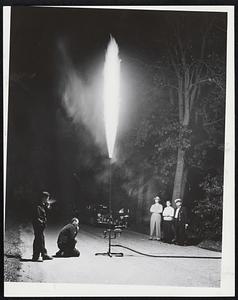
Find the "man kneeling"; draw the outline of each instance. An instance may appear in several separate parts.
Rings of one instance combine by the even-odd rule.
[[[57,243],[59,250],[56,254],[57,257],[78,257],[80,254],[79,250],[76,249],[75,246],[77,242],[75,238],[79,230],[79,221],[77,218],[73,218],[71,222],[72,223],[70,223],[63,227],[59,234],[58,238]]]

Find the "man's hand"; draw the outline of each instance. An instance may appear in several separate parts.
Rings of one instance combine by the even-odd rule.
[[[47,203],[46,206],[47,209],[50,210],[51,210],[52,207],[50,203]]]
[[[185,229],[187,229],[189,225],[187,224],[185,224]]]

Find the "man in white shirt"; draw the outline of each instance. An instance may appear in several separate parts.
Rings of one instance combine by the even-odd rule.
[[[173,227],[174,209],[171,205],[171,201],[166,201],[166,206],[163,211],[163,241],[167,243],[171,243],[173,238],[174,233],[173,231]]]
[[[155,229],[156,236],[156,240],[159,241],[160,241],[161,237],[161,215],[163,210],[163,206],[159,203],[160,201],[160,199],[157,195],[154,199],[155,202],[156,203],[151,206],[150,211],[152,214],[151,213],[150,226],[150,235],[149,239],[152,240],[153,240],[153,236],[154,230]]]

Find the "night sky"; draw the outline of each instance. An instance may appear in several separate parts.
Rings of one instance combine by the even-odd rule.
[[[119,45],[122,71],[125,75],[122,84],[124,89],[122,93],[123,97],[122,114],[124,119],[119,126],[122,134],[128,131],[135,115],[140,87],[136,81],[138,74],[132,74],[137,60],[142,61],[146,64],[153,64],[168,51],[167,44],[168,26],[177,20],[178,15],[188,13],[99,9],[46,8],[26,7],[12,7],[11,12],[10,71],[8,157],[8,171],[7,175],[8,187],[8,206],[13,201],[16,191],[15,187],[28,184],[32,190],[46,189],[53,194],[61,204],[66,203],[69,210],[78,201],[86,203],[96,198],[101,199],[105,198],[106,188],[96,183],[96,178],[105,168],[106,151],[103,140],[102,125],[100,121],[100,108],[97,114],[93,109],[85,112],[91,116],[91,126],[87,126],[89,117],[83,122],[73,122],[62,104],[62,96],[64,72],[70,66],[78,74],[82,82],[89,87],[93,86],[93,97],[100,96],[100,76],[109,35],[113,35]],[[211,14],[203,13],[189,13],[190,17],[191,26],[196,34],[196,22],[207,22]],[[30,200],[24,201],[28,196],[24,196],[19,206],[23,206]],[[102,135],[98,144],[95,140],[96,134]],[[75,179],[74,172],[78,172],[80,179]],[[92,99],[89,106],[95,105]]]

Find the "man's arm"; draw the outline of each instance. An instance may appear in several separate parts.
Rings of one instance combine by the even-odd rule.
[[[170,217],[174,218],[175,214],[175,210],[172,206],[171,209]]]
[[[68,236],[70,241],[76,240],[75,239],[75,237],[77,233],[77,230],[75,235],[75,230],[76,230],[73,225],[70,225],[68,228]]]
[[[150,211],[152,214],[155,210],[154,209],[154,205],[152,205],[150,209]]]
[[[184,206],[183,208],[183,213],[184,217],[183,217],[185,226],[187,229],[188,225],[188,221],[187,210]]]
[[[44,220],[42,218],[42,214],[41,210],[39,206],[37,206],[36,211],[36,219],[40,224],[44,224]]]
[[[159,209],[159,213],[162,213],[163,211],[163,207],[160,203]]]

